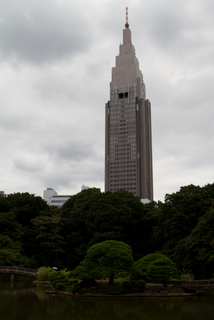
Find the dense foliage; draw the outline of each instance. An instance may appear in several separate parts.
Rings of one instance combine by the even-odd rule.
[[[157,283],[161,283],[165,286],[171,282],[172,278],[178,278],[178,271],[174,262],[170,259],[165,256],[162,257],[154,260],[155,261],[150,262],[146,270],[146,275],[148,279],[152,282]]]
[[[109,192],[101,193],[99,189],[92,189],[84,190],[76,195],[71,197],[64,205],[62,209],[63,234],[66,239],[66,244],[65,248],[66,256],[66,260],[73,269],[79,262],[83,260],[87,249],[92,245],[107,240],[111,240],[122,241],[131,246],[134,258],[137,259],[151,252],[151,237],[156,218],[155,203],[143,206],[139,198],[128,192],[123,190],[113,193]]]
[[[90,247],[87,252],[85,258],[77,268],[73,271],[73,275],[79,279],[88,278],[100,279],[104,275],[109,278],[109,284],[113,284],[114,276],[115,274],[119,274],[121,272],[128,271],[132,268],[134,261],[132,256],[132,252],[131,247],[123,242],[119,241],[111,240],[107,240],[100,243],[95,244]]]
[[[134,267],[140,270],[142,274],[146,274],[147,267],[148,267],[151,262],[155,261],[155,260],[163,257],[163,255],[158,253],[153,253],[149,254],[143,257],[134,263]]]
[[[208,278],[213,275],[214,265],[214,207],[213,203],[214,197],[214,183],[201,187],[192,185],[181,187],[178,192],[166,195],[164,202],[152,202],[148,204],[142,204],[139,198],[126,191],[122,190],[113,193],[109,192],[103,193],[98,189],[94,188],[82,191],[68,200],[61,209],[48,206],[42,198],[26,193],[16,193],[0,199],[0,265],[16,265],[36,268],[41,266],[74,269],[83,261],[88,249],[95,244],[108,240],[122,241],[131,247],[134,260],[136,261],[151,253],[157,253],[165,255],[174,261],[179,270],[191,271],[196,278]]]

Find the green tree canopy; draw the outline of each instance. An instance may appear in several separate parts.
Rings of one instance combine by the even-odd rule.
[[[89,248],[86,255],[84,260],[79,267],[76,268],[73,273],[77,276],[91,278],[100,278],[104,275],[109,276],[109,284],[112,284],[114,279],[114,275],[124,271],[128,271],[132,266],[134,261],[132,255],[132,251],[129,245],[125,244],[124,242],[112,240],[107,240],[100,243],[95,244]]]
[[[60,264],[60,255],[64,252],[62,248],[63,244],[64,244],[62,235],[60,233],[61,229],[60,216],[58,209],[53,208],[49,211],[43,211],[41,215],[31,220],[32,221],[34,228],[36,238],[35,240],[35,244],[37,248],[36,258],[39,264],[43,266],[50,266],[51,264],[58,265]]]
[[[142,273],[145,274],[148,266],[149,266],[150,263],[160,258],[166,257],[164,255],[157,253],[152,253],[150,254],[149,254],[140,259],[134,263],[134,267],[135,267],[139,268]]]
[[[2,235],[9,236],[14,243],[21,241],[21,237],[23,236],[23,231],[22,226],[21,224],[17,222],[17,219],[15,213],[11,212],[0,212],[0,234]]]
[[[174,262],[165,256],[160,258],[156,259],[148,265],[146,272],[147,272],[147,278],[151,281],[157,283],[161,283],[165,286],[169,283],[172,278],[178,278],[178,271]]]
[[[9,197],[0,198],[0,234],[5,237],[1,239],[1,244],[5,246],[2,249],[2,255],[4,255],[4,259],[2,258],[3,263],[16,263],[16,265],[23,265],[29,263],[26,261],[33,261],[33,257],[37,251],[36,236],[33,225],[31,220],[41,215],[43,210],[50,210],[50,208],[47,204],[41,197],[37,197],[28,193],[16,193],[8,196]]]
[[[189,237],[187,237],[185,242],[186,250],[188,258],[188,265],[196,276],[196,277],[203,276],[203,278],[208,278],[212,276],[214,272],[213,273],[214,267],[214,210],[213,208],[208,210],[206,214],[200,218],[198,223],[196,227],[192,231]]]
[[[34,218],[39,215],[44,210],[49,210],[50,208],[44,200],[40,197],[33,194],[30,194],[26,192],[27,193],[15,193],[10,195],[6,198],[8,203],[9,208],[14,212],[17,218],[17,221],[23,226],[32,226],[31,221]]]
[[[191,185],[181,187],[179,191],[175,193],[171,194],[166,194],[165,203],[163,203],[159,206],[158,219],[158,223],[154,228],[152,238],[152,242],[156,251],[161,251],[168,256],[172,258],[174,254],[175,248],[179,241],[189,236],[192,231],[196,226],[200,217],[203,216],[210,207],[214,198],[214,184],[209,184],[203,187]]]
[[[111,240],[122,241],[130,245],[132,249],[133,255],[136,259],[141,256],[148,253],[152,250],[150,241],[153,229],[156,219],[156,212],[155,203],[151,203],[147,205],[142,204],[141,199],[126,191],[122,190],[112,193],[111,192],[101,193],[99,189],[92,189],[84,190],[78,194],[70,198],[64,205],[62,209],[62,216],[63,228],[62,233],[66,243],[65,251],[69,253],[65,259],[72,268],[79,264],[84,257],[88,248],[92,245],[107,240]]]

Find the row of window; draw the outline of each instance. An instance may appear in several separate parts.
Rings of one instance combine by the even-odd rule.
[[[118,175],[114,174],[116,175],[110,175],[110,178],[117,178],[115,177],[119,178],[124,177],[122,178],[126,177],[130,177],[131,179],[134,178],[135,180],[136,174],[116,174]],[[122,181],[124,180],[119,180]],[[129,178],[128,179],[129,181]]]
[[[135,138],[135,135],[129,135],[125,138]],[[115,139],[113,140],[118,139],[119,141],[118,137],[112,137],[109,139]],[[123,140],[126,141],[128,140]]]
[[[111,108],[110,113],[110,115],[116,114],[114,115],[118,114],[117,115],[121,113],[127,113],[127,114],[131,112],[134,112],[133,114],[135,114],[135,109],[136,108],[122,109],[121,108],[118,110],[112,110]]]
[[[135,174],[132,175],[137,176],[136,175],[136,170],[132,170],[131,168],[131,170],[127,169],[128,170],[118,170],[110,171],[110,174],[114,174],[115,173],[116,174],[124,172],[126,173],[131,172],[135,172]],[[128,177],[130,175],[128,174],[127,174]],[[130,174],[131,175],[133,174]]]
[[[130,104],[132,103],[126,104],[122,105],[124,104],[120,101],[120,103],[119,101],[120,105],[117,105],[117,103],[112,103],[112,107],[111,105],[110,110],[114,109],[112,110],[118,109],[122,107],[127,108],[134,107],[135,109],[135,104]],[[117,106],[114,106],[115,105]]]
[[[134,147],[130,148],[115,148],[110,150],[110,154],[111,156],[114,155],[125,155],[136,154],[136,148]]]
[[[115,149],[110,151],[110,156],[111,156],[115,155],[113,156],[120,155],[125,155],[136,154],[136,152],[135,148],[131,149],[132,148],[129,148],[125,149]]]
[[[133,126],[128,126],[121,128],[122,127],[118,128],[116,127],[111,129],[110,135],[115,137],[118,138],[121,134],[125,135],[126,134],[133,134],[137,131],[136,130],[135,126],[131,125]],[[123,130],[128,130],[126,131]]]
[[[124,166],[118,166],[120,167],[116,166],[118,167],[114,166],[115,167],[111,166],[110,169],[111,170],[116,170],[118,172],[136,172],[136,171],[136,165],[126,165]],[[133,168],[134,166],[135,168]],[[116,171],[112,171],[114,172]],[[111,171],[110,173],[112,173]]]
[[[135,133],[135,130],[123,131],[121,131],[125,129],[123,128],[124,129],[112,131],[111,134],[115,136],[114,137],[111,137],[111,139],[115,139],[115,140],[119,138],[119,137],[124,138],[124,137],[126,134]],[[118,135],[116,136],[114,135]]]
[[[113,127],[119,127],[123,125],[130,125],[128,126],[132,125],[136,125],[136,122],[134,120],[136,119],[131,119],[129,120],[125,120],[121,121],[117,120],[111,121],[110,125],[111,129]],[[120,123],[123,122],[125,123]]]
[[[113,190],[113,188],[109,190],[112,192],[119,191],[121,189],[128,191],[130,191],[135,195],[136,195],[136,191],[133,191],[133,188],[114,188]],[[136,189],[135,187],[134,189]]]
[[[131,116],[135,116],[136,114],[135,110],[133,109],[129,109],[131,110],[114,111],[110,112],[110,116],[111,120],[113,118],[121,118],[121,116],[127,118]]]
[[[131,162],[127,161],[125,162],[117,162],[111,163],[112,167],[111,165],[110,169],[123,168],[136,167],[136,164],[134,164],[135,163],[137,162],[135,161],[129,161]],[[113,168],[113,165],[118,165],[121,164],[125,166],[120,166],[118,167],[114,166]],[[133,164],[133,165],[134,166],[130,165],[126,165],[129,163],[133,163]]]
[[[123,120],[123,121],[124,122],[128,125],[130,121],[131,125],[133,122],[135,125],[135,118],[131,118],[129,119]],[[118,126],[122,121],[121,120],[111,120],[110,122],[112,127],[112,123],[113,124]]]
[[[111,132],[111,136],[118,137],[122,134],[129,133],[135,133],[136,131],[134,127],[133,128],[129,128],[128,127],[129,131],[122,131],[126,128],[116,129],[112,129]]]
[[[128,152],[126,153],[112,153],[111,152],[110,157],[118,157],[122,156],[126,157],[126,155],[128,160],[131,156],[134,156],[132,155],[136,156],[136,152]]]
[[[137,180],[135,179],[131,179],[127,178],[129,179],[111,179],[110,182],[118,182],[119,184],[119,181],[130,181],[132,182]],[[122,182],[120,182],[120,183],[121,183]]]
[[[130,139],[128,140],[115,141],[111,141],[110,144],[113,144],[116,148],[116,146],[120,146],[122,142],[123,143],[126,142],[130,142],[130,145],[135,145],[135,143],[132,143],[137,141],[134,139]]]
[[[132,155],[128,157],[116,157],[110,158],[110,161],[116,161],[120,160],[124,159],[122,160],[127,159],[136,159],[136,155]]]
[[[136,146],[136,144],[134,143],[129,144],[131,143],[127,144],[122,144],[124,145],[119,144],[110,146],[111,150],[112,148],[117,149],[118,149],[118,150],[123,147],[128,146],[133,147],[131,146]],[[135,147],[132,148],[135,149]]]
[[[112,126],[117,127],[126,125],[130,125],[128,126],[135,124],[134,118],[129,118],[131,119],[127,119],[117,120],[111,121],[110,126],[111,128]]]
[[[114,130],[115,130],[119,132],[119,131],[124,130],[130,130],[128,131],[134,130],[134,131],[131,132],[135,133],[135,128],[136,128],[135,123],[131,122],[130,123],[116,124],[111,124],[110,129],[111,127],[111,131],[110,133],[111,135]]]
[[[111,155],[113,153],[118,154],[118,153],[123,151],[124,152],[129,151],[131,152],[137,149],[134,147],[130,148],[132,147],[126,148],[121,148],[123,147],[119,148],[114,148],[111,150],[110,151]],[[121,152],[120,154],[122,154]]]
[[[110,187],[114,186],[118,186],[125,187],[123,186],[132,185],[130,186],[134,185],[135,187],[136,183],[121,183],[119,184],[110,184]]]

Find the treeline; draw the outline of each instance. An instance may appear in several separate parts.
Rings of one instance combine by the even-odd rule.
[[[148,204],[142,204],[139,198],[124,190],[113,193],[109,192],[103,193],[98,189],[94,188],[85,190],[71,197],[60,209],[48,206],[42,198],[26,193],[16,193],[0,199],[0,265],[15,265],[36,268],[42,266],[51,266],[73,270],[84,258],[87,251],[93,244],[108,240],[122,241],[130,245],[135,261],[150,253],[156,252],[166,255],[175,262],[179,270],[193,273],[196,278],[210,278],[214,272],[214,183],[201,187],[192,185],[181,187],[178,192],[166,195],[164,203],[160,202],[152,202]]]

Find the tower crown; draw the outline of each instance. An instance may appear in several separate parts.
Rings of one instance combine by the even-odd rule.
[[[129,28],[128,19],[128,7],[126,7],[126,22],[125,27],[128,28]]]

